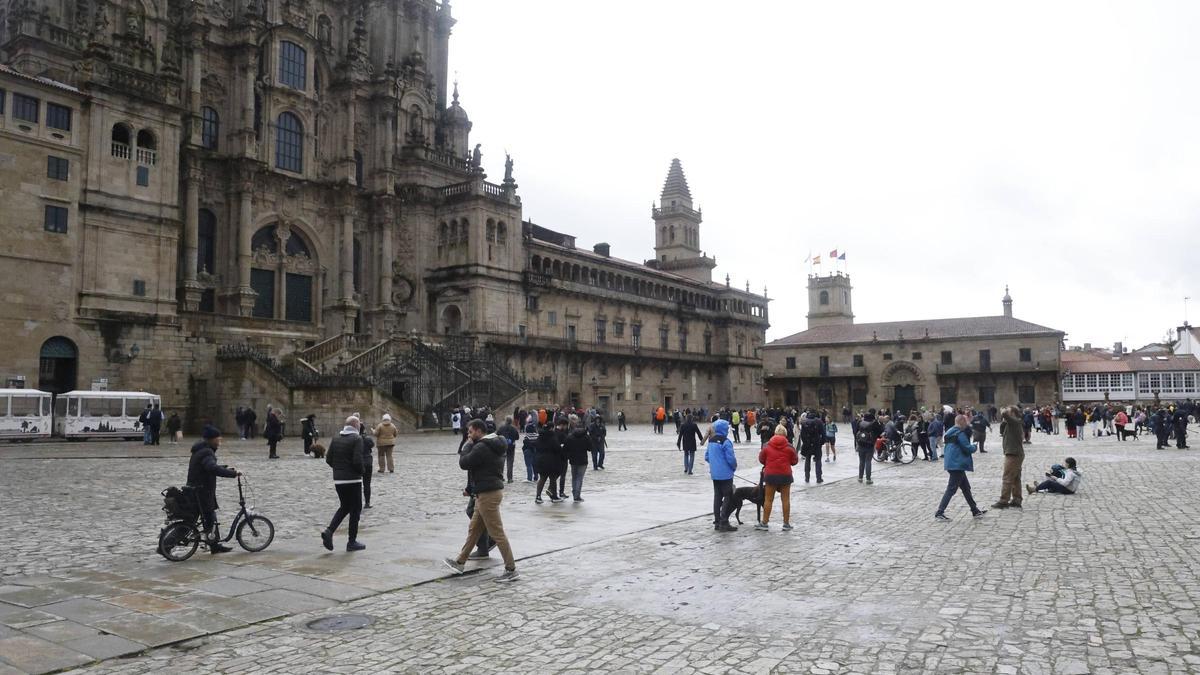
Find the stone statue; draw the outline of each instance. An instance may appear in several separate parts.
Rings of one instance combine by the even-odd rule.
[[[127,34],[141,36],[142,33],[140,23],[138,18],[134,13],[130,12],[126,14],[126,30]]]
[[[473,150],[471,164],[476,168],[481,167],[482,158],[481,151],[481,144],[476,144]]]
[[[504,182],[513,182],[513,161],[510,155],[506,151],[505,171],[504,178]]]
[[[106,7],[102,3],[96,10],[94,20],[93,31],[98,38],[104,36],[108,29],[109,25]]]

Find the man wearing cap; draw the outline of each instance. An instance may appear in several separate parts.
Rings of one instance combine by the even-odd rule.
[[[221,432],[213,425],[206,425],[203,430],[201,439],[192,447],[186,484],[194,489],[199,501],[204,533],[211,554],[227,552],[232,549],[219,543],[219,534],[216,521],[216,511],[219,507],[216,500],[216,477],[236,477],[242,474],[234,468],[217,464],[216,453],[221,441]]]
[[[352,416],[346,419],[345,425],[337,437],[333,438],[326,453],[326,462],[332,468],[334,486],[339,500],[339,508],[335,513],[329,525],[321,534],[323,546],[328,550],[333,550],[333,535],[345,517],[349,516],[349,536],[346,550],[352,552],[367,548],[357,540],[359,521],[363,505],[364,443],[359,428],[359,418]],[[369,455],[365,463],[370,466]]]

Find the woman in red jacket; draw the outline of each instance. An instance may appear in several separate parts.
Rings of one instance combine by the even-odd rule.
[[[768,522],[772,510],[774,495],[778,492],[781,498],[784,522],[782,530],[789,531],[793,529],[790,523],[790,487],[793,481],[792,469],[798,462],[798,453],[786,440],[787,428],[780,424],[775,429],[774,435],[760,451],[759,461],[764,467],[765,492],[762,521],[755,525],[755,529],[765,531],[769,529]]]

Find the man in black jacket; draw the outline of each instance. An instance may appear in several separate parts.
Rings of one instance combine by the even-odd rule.
[[[459,456],[459,466],[468,472],[468,481],[475,493],[475,509],[471,519],[465,544],[456,558],[445,558],[443,562],[458,574],[463,574],[469,555],[485,528],[500,550],[505,566],[505,572],[495,579],[500,582],[514,581],[519,578],[511,548],[503,527],[500,511],[504,485],[504,465],[506,453],[506,441],[495,434],[486,434],[486,426],[481,420],[472,420],[468,426],[468,438],[473,445]]]
[[[704,441],[703,435],[690,414],[685,419],[677,437],[677,448],[681,449],[684,453],[684,473],[692,476],[694,463],[694,459],[697,448],[697,441]]]
[[[216,522],[216,511],[219,507],[216,498],[216,477],[235,477],[242,475],[236,469],[217,464],[216,453],[221,441],[221,432],[210,424],[203,429],[202,439],[192,447],[187,478],[187,485],[193,488],[199,501],[204,533],[211,554],[227,552],[232,549],[219,543],[219,534]]]
[[[334,486],[339,499],[339,507],[328,526],[321,534],[323,545],[328,550],[333,550],[332,536],[346,516],[350,518],[347,551],[356,551],[366,549],[365,545],[357,541],[358,527],[362,509],[364,461],[363,439],[360,434],[358,418],[353,416],[346,419],[345,426],[337,436],[331,440],[325,456],[326,462],[332,469]],[[371,459],[367,459],[365,463],[370,464]]]
[[[510,416],[505,418],[505,422],[496,431],[497,435],[506,440],[508,446],[506,452],[506,471],[507,483],[513,483],[513,467],[515,460],[515,447],[517,442],[520,438],[520,433],[514,425],[514,418]]]

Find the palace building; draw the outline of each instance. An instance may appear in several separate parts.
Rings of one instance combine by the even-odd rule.
[[[337,414],[344,409],[392,410],[406,424],[424,424],[456,404],[577,403],[624,409],[631,420],[648,416],[651,406],[747,405],[759,399],[768,298],[710,280],[716,260],[700,251],[700,222],[679,161],[672,162],[653,220],[656,257],[641,264],[612,258],[606,244],[576,249],[575,237],[525,221],[510,158],[501,182],[489,182],[457,85],[447,80],[449,40],[455,21],[449,0],[360,1],[300,0],[0,0],[0,193],[7,216],[0,220],[0,282],[5,290],[0,374],[8,384],[58,392],[93,387],[153,391],[190,422],[211,418],[228,426],[235,405],[282,406],[293,419],[318,409]]]
[[[807,330],[769,343],[763,350],[766,387],[771,405],[822,408],[838,412],[845,407],[860,411],[870,407],[904,411],[948,405],[965,406],[1049,403],[1059,400],[1060,349],[1065,333],[1014,318],[1007,289],[1002,302],[1003,314],[994,316],[855,324],[850,276],[839,273],[808,278],[809,309]]]

